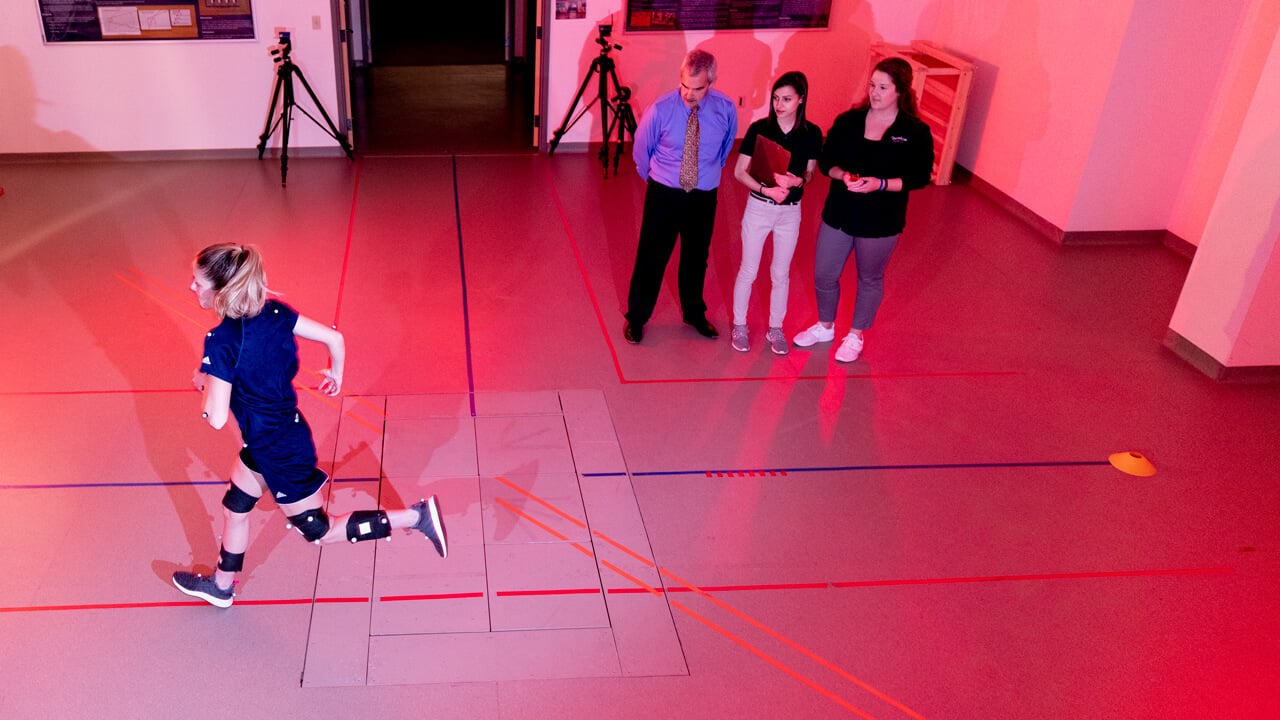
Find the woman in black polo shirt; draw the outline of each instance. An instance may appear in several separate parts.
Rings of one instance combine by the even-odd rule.
[[[782,329],[789,289],[789,272],[798,237],[801,217],[800,204],[804,185],[811,181],[816,171],[822,137],[820,129],[804,117],[808,86],[805,74],[793,71],[784,74],[773,84],[769,116],[750,124],[741,144],[734,172],[735,178],[751,190],[742,221],[741,234],[743,250],[741,263],[734,286],[732,344],[736,351],[748,351],[747,308],[753,283],[757,275],[765,240],[773,232],[773,252],[770,273],[772,282],[767,342],[774,353],[784,356],[788,351],[788,343]],[[791,154],[786,170],[763,183],[751,176],[749,170],[760,136],[775,142]]]

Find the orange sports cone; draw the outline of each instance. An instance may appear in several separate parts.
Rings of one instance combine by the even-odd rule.
[[[1119,470],[1131,475],[1144,477],[1153,476],[1156,472],[1156,468],[1143,454],[1134,451],[1115,453],[1109,456],[1110,463]]]

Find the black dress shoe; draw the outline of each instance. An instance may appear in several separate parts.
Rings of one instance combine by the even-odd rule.
[[[643,338],[643,325],[637,325],[627,322],[624,327],[624,337],[627,342],[633,344],[639,344]]]
[[[711,339],[718,338],[719,334],[715,326],[704,317],[703,318],[692,320],[685,320],[685,323],[691,326],[702,336]]]

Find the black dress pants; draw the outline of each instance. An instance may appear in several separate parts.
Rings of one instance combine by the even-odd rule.
[[[717,204],[717,189],[686,191],[649,181],[646,192],[641,229],[635,264],[630,284],[626,317],[629,323],[642,326],[650,319],[660,291],[664,274],[678,238],[680,242],[678,284],[683,320],[696,321],[705,317],[706,307],[703,297],[706,269]]]

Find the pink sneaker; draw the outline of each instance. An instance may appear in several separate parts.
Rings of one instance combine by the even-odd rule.
[[[793,340],[797,347],[808,347],[821,342],[831,342],[834,338],[834,327],[825,327],[819,322],[797,334]]]
[[[844,339],[835,353],[835,359],[839,362],[847,363],[855,361],[858,357],[864,345],[863,338],[851,331]]]

